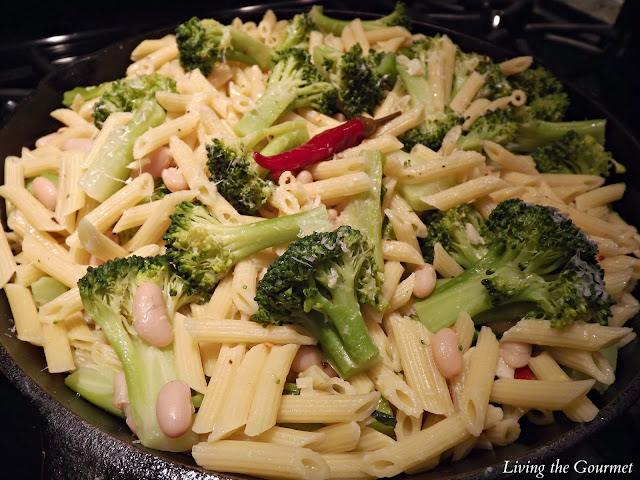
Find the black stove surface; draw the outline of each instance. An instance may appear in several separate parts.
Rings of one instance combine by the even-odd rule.
[[[639,62],[638,35],[634,23],[640,16],[640,0],[604,0],[405,0],[413,18],[453,29],[484,39],[522,54],[533,55],[560,76],[600,102],[640,138],[640,99],[634,74]],[[36,3],[27,1],[3,5],[0,11],[0,127],[49,71],[119,40],[149,30],[178,23],[194,15],[215,17],[216,10],[260,3],[291,6],[291,2],[272,2],[219,0],[213,4],[184,0],[171,8],[146,0],[128,3],[115,0],[94,5],[86,1],[65,0]],[[0,428],[0,478],[41,479],[42,454],[38,415],[0,374],[0,404],[4,405],[5,419]],[[636,405],[597,434],[565,452],[560,458],[560,464],[573,466],[577,461],[586,460],[591,464],[627,464],[640,458],[632,439],[640,432],[640,406]],[[385,13],[393,9],[393,0],[369,0],[365,6],[362,1],[322,1],[327,8]],[[549,459],[543,478],[583,479],[602,478],[591,474],[579,474],[570,468],[568,473],[556,477],[548,473],[554,459]],[[536,478],[535,474],[520,473],[515,478]],[[640,478],[635,472],[622,478]],[[293,5],[312,3],[302,0]]]

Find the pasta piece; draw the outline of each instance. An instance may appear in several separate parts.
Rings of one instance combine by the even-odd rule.
[[[588,351],[566,348],[553,347],[548,349],[549,352],[558,363],[583,373],[606,385],[611,385],[615,380],[615,374],[613,369],[606,358],[599,351],[593,352]]]
[[[174,319],[174,352],[176,360],[176,365],[178,373],[178,378],[186,383],[191,389],[201,393],[205,392],[207,386],[202,365],[202,362],[198,345],[187,332],[184,324],[186,317],[180,313],[176,313]]]
[[[419,470],[427,465],[432,465],[432,460],[447,450],[469,438],[470,435],[458,414],[446,418],[408,438],[395,442],[394,444],[376,451],[365,454],[363,460],[365,472],[377,477],[392,477],[408,470]]]
[[[492,391],[493,380],[495,376],[499,354],[498,342],[490,328],[485,326],[481,330],[478,336],[475,350],[467,373],[461,398],[460,411],[460,418],[468,430],[472,435],[477,436],[482,432],[489,401]],[[501,404],[510,402],[497,402]]]
[[[470,180],[466,182],[434,194],[422,197],[421,200],[430,207],[443,211],[447,210],[461,204],[472,202],[483,196],[505,187],[509,184],[500,178],[489,176],[484,176]]]
[[[321,453],[341,453],[354,450],[360,438],[361,430],[360,426],[355,421],[344,423],[337,423],[320,428],[315,432],[325,434],[323,439],[310,445],[310,448]]]
[[[3,287],[5,291],[11,310],[18,339],[39,346],[44,346],[45,342],[43,327],[39,321],[37,309],[30,291],[27,287],[14,284],[8,284]]]
[[[192,454],[198,465],[210,470],[262,476],[269,478],[285,478],[297,480],[323,480],[329,476],[329,468],[321,455],[307,448],[293,447],[250,441],[222,440],[210,443],[202,442],[192,447]]]
[[[254,322],[240,322],[232,320],[223,320],[207,318],[203,319],[190,318],[185,321],[186,330],[198,341],[222,343],[253,343],[270,342],[274,344],[281,344],[294,343],[300,345],[313,345],[317,343],[316,339],[304,333],[302,329],[294,325],[284,325],[280,326],[272,325],[265,327]]]
[[[595,385],[595,380],[569,381],[571,382],[561,381],[526,380],[510,379],[499,379],[494,381],[491,392],[490,401],[525,408],[560,410],[565,408],[578,398],[583,396]]]
[[[281,397],[285,381],[295,355],[300,345],[290,344],[281,346],[274,346],[270,349],[260,376],[257,380],[257,384],[254,397],[251,404],[244,432],[248,436],[260,435],[275,425]]]
[[[361,421],[367,418],[375,410],[380,396],[378,391],[365,394],[347,395],[288,395],[282,397],[277,418],[277,423],[335,423],[357,421]]]
[[[424,325],[418,321],[395,314],[390,319],[393,332],[404,374],[409,385],[416,394],[421,403],[423,410],[437,414],[450,415],[455,413],[446,380],[439,371],[434,359],[431,348],[432,335]]]
[[[247,348],[243,345],[237,345],[233,348],[225,344],[220,350],[217,361],[206,390],[204,394],[203,400],[193,423],[192,428],[194,432],[202,434],[211,432],[216,421],[219,417],[224,402],[233,380],[244,356]]]
[[[398,375],[391,369],[382,363],[379,363],[367,371],[369,377],[373,382],[379,392],[392,404],[398,409],[410,416],[418,416],[422,411],[422,407],[421,402],[413,389]]]
[[[42,205],[39,201],[24,188],[12,185],[2,185],[0,188],[0,196],[4,197],[6,201],[10,202],[25,218],[27,222],[34,226],[36,229],[47,232],[61,232],[66,228],[59,224],[52,219],[53,213]]]
[[[528,365],[538,379],[552,381],[572,381],[569,377],[560,367],[548,352],[543,352],[540,354],[531,358]],[[596,416],[599,410],[586,396],[578,398],[572,402],[563,410],[569,419],[575,422],[587,422],[593,420]]]
[[[231,382],[219,415],[214,424],[211,433],[208,438],[209,443],[223,438],[231,434],[246,424],[249,417],[256,390],[268,355],[266,344],[260,344],[249,349],[243,358]]]
[[[59,324],[43,324],[44,344],[44,351],[49,373],[61,373],[75,370],[75,365],[66,331],[63,325]]]
[[[551,321],[534,319],[523,319],[504,333],[502,339],[508,341],[525,342],[540,345],[596,351],[611,346],[632,331],[631,328],[602,326],[598,324],[579,321],[560,329],[551,327]]]

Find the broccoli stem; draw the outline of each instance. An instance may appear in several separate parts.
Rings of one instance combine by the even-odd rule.
[[[114,415],[124,418],[123,411],[113,406],[114,379],[118,371],[114,368],[103,365],[97,365],[92,367],[82,366],[78,368],[75,372],[65,378],[65,384],[74,391],[90,402],[104,410]]]
[[[106,82],[97,86],[81,87],[75,87],[74,89],[64,92],[62,102],[64,106],[69,107],[72,105],[77,95],[80,95],[85,102],[102,96],[102,95],[110,90],[114,82]]]
[[[399,181],[396,186],[396,190],[409,205],[414,210],[420,212],[432,208],[420,199],[422,197],[434,194],[451,187],[457,184],[452,176],[425,183],[404,183]],[[408,154],[404,152],[399,152],[396,154],[406,161],[410,161],[412,166],[419,166],[429,162],[418,155]]]
[[[347,351],[345,346],[336,328],[331,322],[327,322],[319,312],[311,311],[306,315],[298,318],[299,323],[314,336],[322,347],[324,353],[327,359],[334,369],[340,374],[342,378],[349,378],[360,371],[354,360]]]
[[[262,71],[267,71],[272,65],[273,50],[267,45],[244,32],[235,28],[229,28],[231,43],[231,49],[224,52],[226,60],[237,61],[247,64],[256,64]]]
[[[322,309],[332,320],[350,356],[361,368],[366,370],[376,362],[379,351],[369,335],[357,298],[356,293],[351,283],[346,282],[338,288],[331,290],[332,299],[325,302]]]
[[[115,126],[109,133],[105,142],[101,147],[96,158],[80,179],[80,185],[88,196],[102,202],[124,186],[124,182],[130,175],[130,170],[127,166],[133,161],[133,148],[135,140],[149,129],[157,126],[164,122],[165,112],[154,99],[143,103],[134,113],[132,118],[126,127]]]
[[[276,136],[261,150],[260,154],[267,156],[272,156],[292,149],[308,141],[310,137],[305,125],[305,127],[289,131]],[[261,167],[261,169],[266,170]]]
[[[177,379],[177,375],[173,351],[168,347],[161,349],[146,344],[140,339],[132,339],[125,328],[119,315],[104,303],[88,300],[83,300],[85,308],[105,334],[111,345],[115,349],[124,371],[133,419],[136,427],[136,433],[142,444],[146,447],[160,450],[177,452],[189,450],[198,440],[197,435],[191,431],[177,438],[169,438],[161,431],[156,418],[156,399],[161,388],[167,383]]]
[[[283,82],[272,88],[267,87],[265,93],[256,103],[253,109],[245,114],[233,127],[235,133],[239,136],[244,136],[260,130],[266,129],[276,122],[281,115],[286,112],[289,106],[296,99],[296,91],[294,85],[290,85],[286,82]]]
[[[572,130],[584,135],[589,135],[602,145],[604,145],[605,137],[606,119],[591,120],[560,122],[534,121],[519,124],[514,140],[505,148],[517,153],[528,153],[532,152],[538,148],[562,137]]]
[[[286,121],[258,131],[252,132],[243,138],[242,141],[247,149],[252,149],[260,142],[269,136],[274,137],[296,130],[307,129],[306,122],[303,120],[296,120],[294,121]]]
[[[349,202],[344,208],[340,216],[342,223],[362,232],[366,235],[368,239],[374,246],[374,252],[375,262],[378,267],[379,271],[384,271],[384,262],[382,256],[381,242],[380,242],[382,227],[381,196],[383,169],[385,158],[380,151],[366,151],[363,155],[367,163],[365,171],[373,181],[372,189],[352,197]]]
[[[399,62],[398,62],[396,67],[398,75],[399,75],[411,99],[411,106],[416,107],[423,104],[425,114],[433,113],[434,109],[433,104],[433,97],[431,92],[431,88],[427,79],[426,74],[418,75],[411,75],[405,65]]]
[[[221,235],[228,236],[231,240],[228,247],[237,259],[241,259],[267,248],[294,240],[298,236],[302,236],[317,231],[323,231],[327,226],[327,214],[325,206],[321,206],[310,210],[243,225],[231,226],[221,226]]]
[[[343,30],[351,21],[332,18],[324,14],[322,6],[314,5],[309,12],[309,18],[322,33],[331,33],[335,35],[340,36]],[[377,29],[396,24],[400,17],[399,7],[396,4],[396,9],[386,16],[373,20],[366,20],[362,21],[363,30],[367,31]]]

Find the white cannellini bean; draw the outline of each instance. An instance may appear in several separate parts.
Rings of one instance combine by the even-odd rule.
[[[159,286],[152,282],[144,282],[137,290],[134,296],[133,303],[133,323],[138,333],[142,339],[151,345],[157,347],[164,347],[170,344],[173,339],[173,329],[169,319],[162,291]]]
[[[34,195],[39,202],[49,210],[55,210],[58,194],[58,190],[55,184],[50,180],[42,176],[38,176],[33,179],[32,186]]]
[[[296,179],[299,183],[306,184],[313,182],[313,177],[311,173],[312,172],[310,172],[306,170],[301,170],[296,177]]]
[[[158,394],[156,402],[156,417],[160,428],[167,437],[176,438],[186,433],[191,426],[194,409],[191,399],[191,391],[188,385],[182,381],[177,380],[168,383],[163,386]]]
[[[189,186],[184,176],[179,168],[171,167],[163,170],[161,176],[163,181],[171,193],[179,191],[187,190]]]
[[[338,215],[338,213],[336,209],[335,209],[332,208],[327,210],[328,217],[330,221],[334,221],[337,219]]]
[[[303,372],[313,365],[322,366],[322,355],[318,348],[314,346],[303,345],[298,350],[291,364],[291,370],[295,372]]]
[[[119,409],[123,409],[124,405],[129,403],[128,391],[124,371],[119,371],[114,378],[114,384],[113,386],[114,390],[113,399],[112,403],[114,407]]]
[[[135,169],[131,170],[131,177],[135,178],[142,173],[150,173],[155,178],[159,178],[162,174],[163,170],[167,169],[171,164],[173,158],[168,147],[161,147],[155,150],[148,155],[149,163],[145,165],[139,170]]]
[[[70,150],[78,149],[86,152],[90,150],[93,144],[93,139],[89,138],[71,138],[64,141],[61,146],[61,149],[65,151]]]
[[[461,373],[463,366],[463,355],[458,346],[457,334],[451,328],[442,328],[433,336],[431,346],[435,362],[442,375],[448,379],[450,379]]]
[[[415,275],[415,280],[413,292],[413,295],[418,298],[427,298],[433,291],[436,284],[436,274],[435,270],[431,264],[426,263],[414,271]]]
[[[531,359],[532,346],[531,344],[519,342],[500,341],[500,356],[509,367],[514,368],[521,368],[528,364],[530,357]]]

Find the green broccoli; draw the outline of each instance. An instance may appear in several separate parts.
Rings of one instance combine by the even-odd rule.
[[[362,26],[365,31],[373,30],[390,26],[400,26],[411,29],[411,20],[406,10],[404,3],[397,2],[393,11],[389,15],[373,20],[366,20],[362,21]],[[322,33],[331,33],[338,36],[342,34],[342,30],[351,22],[348,20],[342,20],[329,17],[323,13],[323,7],[315,4],[311,9],[308,15],[311,20]]]
[[[98,128],[102,128],[104,123],[110,114],[117,112],[131,112],[137,109],[144,102],[150,100],[155,100],[155,93],[161,91],[176,92],[176,82],[172,79],[156,73],[157,74],[143,75],[135,77],[122,79],[113,82],[110,89],[102,95],[100,100],[94,107],[92,115]]]
[[[297,14],[290,20],[286,30],[284,36],[276,46],[276,50],[284,50],[290,48],[297,48],[308,49],[309,37],[311,32],[318,29],[307,13],[300,13],[302,14]]]
[[[315,47],[313,53],[313,60],[318,69],[338,90],[338,107],[349,119],[366,112],[373,115],[374,109],[384,100],[384,91],[393,87],[397,74],[394,54],[371,51],[365,57],[360,45],[356,44],[348,51],[344,53],[325,45]]]
[[[519,89],[524,91],[527,97],[527,103],[523,110],[529,116],[540,120],[557,122],[563,119],[570,102],[568,96],[564,91],[563,85],[551,72],[542,67],[535,67],[526,70],[510,77],[509,79],[514,89]]]
[[[257,101],[253,109],[245,114],[234,126],[235,133],[241,137],[267,128],[274,124],[282,114],[290,110],[301,107],[310,107],[328,114],[334,113],[337,90],[328,82],[311,62],[311,57],[307,51],[295,48],[280,51],[275,55],[276,63],[268,78],[265,92]]]
[[[97,86],[79,87],[75,87],[74,89],[64,92],[62,104],[65,106],[70,108],[78,94],[85,102],[102,96],[106,93],[110,91],[114,82],[110,81],[111,82],[105,82]]]
[[[487,253],[458,276],[435,289],[431,296],[414,304],[420,320],[433,332],[452,325],[461,311],[467,312],[476,324],[525,316],[551,320],[551,326],[562,328],[578,320],[592,321],[606,324],[614,303],[604,290],[603,273],[597,262],[597,246],[568,219],[553,208],[526,203],[519,200],[509,200],[498,204],[480,230],[486,244]]]
[[[274,261],[258,284],[256,299],[259,309],[252,319],[264,325],[272,324],[295,323],[302,325],[317,338],[331,364],[342,378],[348,378],[371,367],[380,360],[378,349],[369,334],[360,309],[361,304],[379,305],[381,299],[375,264],[373,247],[362,233],[347,226],[343,226],[331,232],[311,234],[292,243],[283,254]]]
[[[424,145],[431,149],[437,151],[440,147],[445,136],[454,126],[461,125],[464,121],[464,117],[453,112],[445,113],[425,115],[425,119],[422,124],[407,131],[398,138],[403,144],[403,150],[410,152],[415,145],[420,144]]]
[[[422,144],[433,150],[439,149],[446,134],[452,128],[465,122],[463,117],[447,108],[444,112],[435,112],[431,87],[427,77],[429,58],[442,47],[443,36],[437,35],[414,42],[411,47],[404,49],[400,52],[413,62],[419,62],[420,69],[410,69],[405,61],[400,61],[397,67],[398,73],[410,97],[412,106],[424,105],[424,120],[422,124],[409,130],[398,138],[403,144],[403,149],[408,152],[417,144]]]
[[[168,256],[181,274],[196,291],[211,291],[215,286],[239,260],[265,249],[295,240],[299,235],[315,231],[323,231],[329,228],[328,216],[324,206],[303,212],[242,225],[223,225],[211,215],[205,207],[199,203],[183,202],[177,206],[171,217],[171,224],[164,237]]]
[[[503,146],[512,152],[521,153],[529,153],[562,137],[570,130],[593,137],[598,143],[603,144],[606,124],[606,120],[602,119],[558,122],[551,122],[520,117],[516,109],[507,108],[490,111],[475,121],[467,132],[458,139],[457,148],[464,150],[476,150],[480,151],[484,140],[490,140]]]
[[[108,198],[125,185],[125,181],[130,177],[131,170],[128,166],[133,160],[133,147],[137,138],[148,130],[163,123],[165,119],[165,110],[154,100],[145,100],[134,110],[132,118],[126,126],[116,125],[110,132],[105,142],[101,145],[96,158],[82,175],[79,184],[88,196],[102,202]]]
[[[265,275],[258,284],[256,299],[260,310],[251,318],[262,325],[288,323],[300,324],[316,337],[330,363],[343,378],[348,378],[369,368],[379,361],[379,351],[369,334],[361,312],[361,304],[379,305],[380,300],[380,285],[375,281],[376,276],[373,247],[362,233],[347,226],[343,226],[331,232],[311,234],[292,243],[285,252],[271,264]]]
[[[229,201],[240,214],[252,215],[264,204],[275,188],[274,183],[263,178],[267,172],[260,172],[261,168],[253,161],[252,152],[248,150],[239,142],[232,142],[214,139],[212,144],[206,146],[208,159],[207,164],[210,174],[209,179],[216,184],[218,192]]]
[[[425,222],[429,236],[418,239],[425,262],[433,263],[434,255],[434,246],[438,243],[461,265],[467,269],[478,261],[487,253],[487,249],[482,238],[479,234],[484,223],[484,219],[472,205],[461,205],[445,211],[435,211],[430,213]]]
[[[510,82],[502,72],[500,66],[487,57],[485,57],[485,61],[480,63],[478,68],[478,72],[484,75],[484,83],[474,98],[484,98],[492,100],[510,95],[512,91],[512,86]]]
[[[131,410],[137,436],[145,447],[169,451],[185,451],[198,441],[197,434],[189,432],[177,438],[169,438],[161,431],[156,418],[156,398],[161,388],[168,382],[177,380],[177,372],[172,347],[157,348],[146,343],[138,334],[132,322],[133,300],[137,290],[143,283],[154,282],[162,290],[167,311],[171,319],[181,306],[195,299],[185,281],[178,275],[166,256],[159,256],[146,258],[134,256],[112,260],[96,268],[89,267],[87,273],[78,283],[79,291],[86,312],[101,329],[115,350],[124,370]]]
[[[571,129],[561,137],[547,145],[538,148],[532,154],[537,170],[543,173],[560,173],[598,175],[607,178],[613,164],[619,174],[624,172],[624,168],[614,161],[611,153],[606,151],[603,146],[590,136],[581,134]]]
[[[176,39],[178,47],[180,64],[187,71],[198,69],[206,76],[210,73],[215,63],[219,61],[236,61],[251,65],[257,65],[261,70],[266,71],[271,67],[272,63],[273,50],[262,42],[240,30],[231,26],[226,26],[213,19],[200,19],[193,17],[176,28]]]

